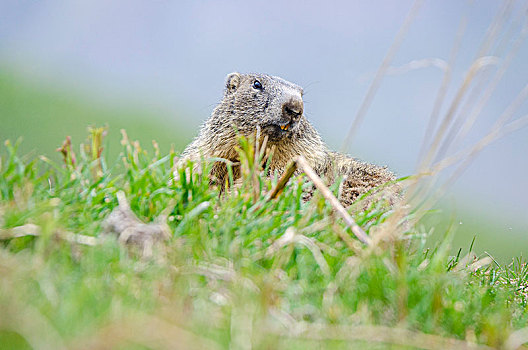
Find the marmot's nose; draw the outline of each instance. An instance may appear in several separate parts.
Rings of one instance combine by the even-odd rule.
[[[302,98],[298,97],[291,97],[288,101],[283,104],[282,109],[283,116],[290,119],[294,121],[296,121],[302,116],[303,112],[303,103]]]

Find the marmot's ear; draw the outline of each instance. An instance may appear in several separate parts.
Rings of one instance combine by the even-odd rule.
[[[226,78],[226,93],[230,93],[236,91],[240,83],[240,74],[236,72],[234,72],[229,74]]]

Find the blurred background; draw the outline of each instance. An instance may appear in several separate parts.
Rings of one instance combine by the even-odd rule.
[[[148,145],[154,138],[166,152],[172,144],[180,151],[197,133],[200,123],[206,119],[222,96],[225,75],[233,71],[266,73],[279,76],[305,87],[305,114],[332,148],[340,149],[380,64],[413,5],[413,1],[278,1],[254,2],[232,1],[95,1],[0,1],[0,140],[23,138],[21,152],[59,159],[55,151],[67,134],[77,144],[85,139],[87,125],[109,125],[107,156],[115,157],[120,150],[120,129],[125,127],[130,137]],[[451,102],[475,58],[494,18],[507,9],[503,30],[504,42],[484,53],[501,55],[516,37],[515,32],[526,18],[524,2],[470,1],[426,1],[418,10],[365,117],[346,151],[353,156],[392,168],[401,176],[414,174],[427,125],[443,76],[442,70],[421,60],[432,57],[448,62],[462,24],[464,29],[453,67],[446,102]],[[476,235],[475,250],[480,253],[488,252],[504,262],[528,251],[528,128],[523,128],[488,146],[445,194],[432,223],[440,235],[450,224],[458,229],[453,249],[467,249]],[[474,143],[487,133],[496,120],[528,82],[528,45],[523,42],[462,146]],[[478,76],[484,82],[498,70],[497,66],[490,66]],[[524,102],[514,118],[528,114],[528,106]],[[444,103],[439,114],[445,114],[449,103]],[[406,69],[412,60],[417,69]]]

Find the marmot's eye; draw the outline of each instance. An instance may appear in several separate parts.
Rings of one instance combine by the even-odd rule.
[[[263,87],[260,81],[256,80],[253,83],[252,87],[255,89],[257,89],[261,90]]]

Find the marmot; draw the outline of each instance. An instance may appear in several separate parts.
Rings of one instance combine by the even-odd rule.
[[[254,137],[259,126],[261,138],[268,137],[267,148],[274,148],[269,169],[271,173],[282,173],[293,158],[299,155],[304,156],[317,174],[331,183],[340,175],[344,178],[340,192],[340,201],[345,205],[350,205],[359,196],[368,191],[389,181],[395,180],[395,175],[386,168],[362,162],[346,155],[331,151],[325,144],[316,130],[304,116],[303,89],[297,85],[278,77],[261,74],[248,74],[232,73],[227,76],[223,100],[213,111],[211,116],[202,126],[198,136],[185,148],[176,166],[182,166],[189,160],[199,162],[201,158],[221,158],[238,163],[238,136]],[[210,175],[220,183],[224,183],[228,172],[225,163],[215,162]],[[235,178],[239,174],[235,172]]]

